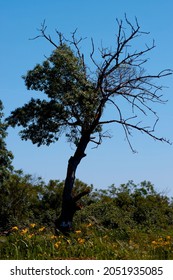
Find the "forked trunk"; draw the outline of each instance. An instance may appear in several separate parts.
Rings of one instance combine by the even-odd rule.
[[[62,202],[62,208],[60,217],[55,221],[56,230],[60,230],[61,232],[65,233],[69,232],[72,228],[72,224],[73,218],[74,215],[77,210],[80,210],[80,206],[76,204],[78,203],[77,202],[80,198],[88,193],[88,190],[85,191],[74,197],[72,195],[72,190],[74,185],[75,177],[76,170],[82,158],[86,156],[85,151],[86,148],[90,140],[90,134],[86,133],[82,135],[82,136],[75,152],[73,156],[69,158],[67,172],[65,182],[63,193]]]

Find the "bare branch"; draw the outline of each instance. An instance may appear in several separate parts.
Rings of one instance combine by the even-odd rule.
[[[105,138],[111,138],[111,136],[109,132],[107,131],[104,132],[99,132],[98,136],[99,134],[99,136],[98,140],[94,140],[97,138],[95,137],[90,137],[90,142],[92,142],[97,145],[91,149],[99,148],[97,147],[102,144],[102,139]]]
[[[55,41],[52,40],[50,35],[46,35],[45,31],[46,31],[47,28],[45,20],[44,20],[42,24],[41,23],[41,28],[37,30],[40,32],[40,35],[39,35],[35,37],[30,39],[30,40],[34,40],[38,38],[42,38],[41,37],[46,39],[48,41],[56,48],[59,46],[53,42]]]
[[[91,38],[92,52],[91,50],[90,57],[91,59],[94,64],[97,68],[98,69],[101,71],[101,69],[99,65],[97,64],[95,59],[94,58],[95,49],[94,42],[93,38]]]
[[[155,140],[162,141],[160,142],[165,142],[171,144],[173,144],[170,141],[162,137],[158,137],[155,135],[153,133],[155,129],[155,127],[159,119],[156,120],[154,124],[152,129],[150,130],[146,127],[141,127],[137,125],[140,123],[136,124],[132,124],[126,121],[130,120],[129,119],[136,118],[136,116],[132,117],[128,119],[124,120],[113,120],[103,121],[99,122],[100,125],[112,123],[116,123],[120,124],[125,128],[129,135],[131,134],[129,130],[129,128],[133,128],[132,129],[140,131],[142,133],[144,133],[148,135],[154,139]],[[127,137],[127,134],[126,135]]]

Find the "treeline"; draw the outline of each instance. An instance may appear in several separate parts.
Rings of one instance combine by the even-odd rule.
[[[81,199],[81,210],[77,212],[74,222],[78,228],[84,223],[91,223],[100,228],[115,229],[124,239],[129,232],[136,227],[142,229],[149,230],[165,228],[169,226],[173,225],[173,201],[169,198],[156,192],[153,185],[149,182],[145,181],[138,185],[130,181],[126,184],[122,184],[118,188],[113,185],[103,190],[94,190],[93,186],[89,186],[79,180],[75,180],[74,195],[89,187],[92,190],[88,196]],[[24,227],[31,223],[43,225],[52,229],[54,228],[54,222],[59,214],[61,209],[61,202],[63,186],[63,182],[56,180],[50,180],[47,184],[40,178],[35,178],[30,175],[26,175],[21,171],[14,171],[6,181],[0,191],[0,231],[9,230],[12,226]]]

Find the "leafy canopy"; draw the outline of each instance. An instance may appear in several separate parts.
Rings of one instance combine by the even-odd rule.
[[[43,144],[49,145],[51,143],[57,141],[62,132],[67,131],[66,135],[69,141],[77,144],[80,136],[80,132],[89,129],[95,115],[98,104],[98,94],[96,93],[94,84],[88,77],[81,59],[75,55],[71,48],[66,44],[64,43],[59,45],[49,58],[48,58],[41,64],[37,64],[33,70],[28,71],[26,76],[23,76],[27,89],[44,92],[47,96],[45,100],[31,98],[30,102],[12,112],[13,116],[10,120],[10,124],[13,126],[17,125],[25,128],[20,132],[21,138],[25,140],[30,139],[35,144],[36,142],[39,146]]]

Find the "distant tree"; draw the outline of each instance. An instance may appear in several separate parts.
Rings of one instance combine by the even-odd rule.
[[[2,214],[4,211],[4,206],[5,198],[8,194],[8,190],[6,186],[6,182],[9,178],[13,169],[12,162],[13,156],[11,152],[9,151],[8,151],[5,140],[7,135],[7,131],[6,133],[7,128],[7,124],[3,119],[4,114],[3,113],[3,105],[1,99],[0,102],[0,230],[3,224],[3,220]]]
[[[9,151],[8,150],[6,146],[5,139],[7,135],[7,133],[6,131],[8,126],[7,125],[3,119],[4,114],[3,113],[3,105],[1,99],[0,101],[0,188],[2,188],[2,185],[3,183],[7,178],[13,169],[12,162],[13,156],[11,152]]]
[[[23,77],[28,90],[32,90],[42,92],[46,95],[46,99],[36,99],[32,98],[27,104],[13,111],[7,119],[9,124],[13,127],[18,126],[23,126],[24,128],[20,133],[21,139],[26,140],[30,139],[33,143],[39,145],[48,145],[58,140],[62,133],[66,133],[67,140],[75,145],[76,149],[73,156],[69,158],[63,193],[61,214],[56,223],[56,227],[64,232],[70,230],[75,211],[81,208],[76,204],[80,198],[89,192],[89,189],[84,190],[74,197],[72,193],[74,183],[76,170],[81,161],[86,156],[85,149],[91,141],[97,146],[101,144],[104,137],[110,137],[103,129],[104,125],[111,124],[120,124],[124,130],[127,140],[132,150],[134,151],[130,141],[130,136],[133,129],[149,136],[155,140],[166,142],[168,141],[155,135],[155,127],[159,119],[152,106],[156,103],[165,103],[160,94],[161,86],[155,84],[155,81],[161,78],[172,74],[172,70],[164,70],[154,75],[146,73],[144,65],[148,60],[145,56],[155,47],[154,42],[150,46],[146,46],[138,51],[132,48],[131,45],[137,38],[148,33],[142,31],[137,21],[133,24],[125,17],[126,30],[122,21],[117,20],[118,26],[118,32],[115,38],[116,43],[114,47],[109,49],[102,46],[99,50],[100,54],[100,62],[95,57],[95,44],[91,39],[91,50],[90,57],[94,70],[89,68],[86,64],[83,54],[80,49],[80,43],[82,39],[76,39],[76,31],[72,33],[71,40],[67,40],[60,32],[56,31],[59,38],[59,44],[55,43],[50,36],[46,34],[46,28],[45,23],[42,24],[39,35],[35,38],[42,37],[49,41],[55,48],[53,52],[42,64],[38,64]],[[143,120],[148,114],[152,121],[151,115],[155,117],[153,125],[142,125],[141,119]],[[110,105],[113,107],[112,116],[106,119],[106,112]]]

